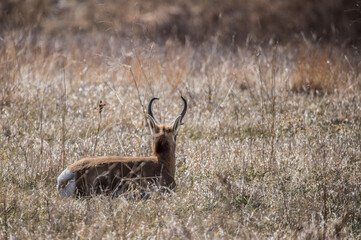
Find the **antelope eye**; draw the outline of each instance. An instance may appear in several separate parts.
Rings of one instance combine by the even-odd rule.
[[[159,133],[160,131],[160,130],[157,126],[154,130],[155,133]]]

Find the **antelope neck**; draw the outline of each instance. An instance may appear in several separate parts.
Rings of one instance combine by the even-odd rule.
[[[165,151],[167,152],[162,152],[160,153],[154,152],[153,156],[155,156],[158,158],[158,162],[162,164],[164,164],[165,169],[167,170],[169,174],[173,177],[175,176],[175,153],[170,151]]]

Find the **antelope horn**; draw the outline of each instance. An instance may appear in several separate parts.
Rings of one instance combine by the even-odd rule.
[[[183,125],[185,124],[182,122],[182,120],[184,117],[187,110],[187,102],[183,96],[181,96],[182,99],[184,103],[184,108],[181,114],[181,122],[180,120],[182,126]]]
[[[154,100],[158,100],[160,99],[155,97],[151,99],[148,106],[148,113],[157,123],[157,124],[159,123],[157,119],[153,116],[152,109],[152,104]]]

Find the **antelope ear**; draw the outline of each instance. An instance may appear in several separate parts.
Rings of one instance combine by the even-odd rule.
[[[179,116],[174,120],[172,124],[172,128],[175,133],[176,134],[177,134],[179,126],[181,125],[182,116],[181,115]]]
[[[153,132],[157,132],[154,130],[158,129],[158,124],[156,120],[150,115],[148,114],[147,116],[151,127]]]

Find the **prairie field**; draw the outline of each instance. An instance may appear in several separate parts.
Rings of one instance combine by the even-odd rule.
[[[131,36],[95,29],[79,31],[59,29],[57,24],[50,32],[44,27],[49,19],[41,21],[34,29],[18,21],[15,15],[7,16],[15,21],[15,27],[1,25],[0,58],[0,239],[361,239],[361,76],[360,47],[352,44],[311,39],[305,34],[293,41],[283,38],[279,42],[272,40],[258,43],[240,39],[230,44],[216,34],[204,41],[197,38],[180,37],[156,35],[159,29],[149,27],[149,35],[135,33]],[[56,178],[67,165],[87,156],[152,156],[152,139],[146,119],[146,107],[152,96],[161,98],[153,105],[153,112],[159,120],[168,123],[178,116],[183,107],[180,95],[188,100],[188,110],[178,136],[176,153],[177,163],[176,175],[177,189],[170,195],[153,194],[149,200],[132,200],[121,197],[96,196],[84,199],[60,197],[56,185]],[[99,104],[105,104],[103,111],[99,111]],[[36,14],[27,18],[39,19]],[[127,23],[124,19],[115,18],[120,22]],[[198,31],[187,26],[188,31]],[[158,40],[150,36],[161,36]]]

